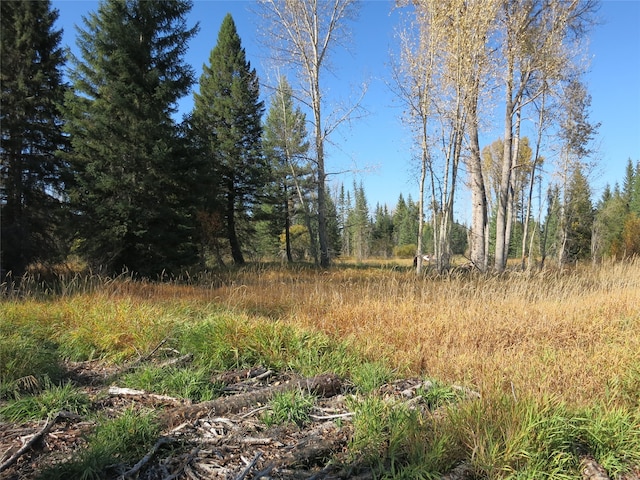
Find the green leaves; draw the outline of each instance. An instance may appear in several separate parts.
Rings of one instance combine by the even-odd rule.
[[[74,58],[72,76],[76,95],[67,95],[66,112],[70,120],[67,130],[71,136],[73,149],[67,156],[76,171],[72,194],[81,236],[91,240],[82,243],[81,253],[85,254],[93,266],[100,266],[112,272],[126,268],[141,275],[154,276],[163,272],[180,273],[181,268],[195,264],[197,252],[194,237],[194,203],[190,192],[191,180],[187,145],[171,117],[178,99],[186,93],[193,82],[193,71],[181,58],[188,40],[195,34],[196,28],[186,29],[184,16],[191,6],[191,1],[161,2],[121,2],[113,0],[101,4],[98,11],[85,20],[85,30],[80,30],[78,40],[82,58]]]
[[[217,213],[226,218],[226,237],[229,241],[234,263],[243,265],[244,261],[239,235],[242,224],[248,217],[252,206],[266,181],[266,168],[261,145],[263,103],[259,99],[259,86],[257,74],[246,59],[232,17],[228,14],[223,21],[218,37],[217,44],[211,52],[209,65],[205,65],[200,80],[199,92],[194,94],[195,106],[191,117],[193,141],[201,156],[199,183],[203,193],[200,205],[208,214]]]
[[[64,252],[67,238],[63,229],[66,211],[62,200],[64,183],[67,179],[67,164],[54,154],[67,145],[62,133],[62,116],[58,106],[61,102],[66,88],[62,80],[63,54],[60,45],[62,32],[53,28],[58,13],[51,9],[50,2],[13,1],[0,3],[2,36],[0,38],[2,91],[0,121],[2,144],[1,155],[2,189],[0,201],[2,224],[2,255],[1,262],[3,271],[12,271],[15,277],[20,276],[33,261],[57,261]]]

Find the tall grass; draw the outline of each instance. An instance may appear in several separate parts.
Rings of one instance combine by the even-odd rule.
[[[232,285],[223,286],[215,290],[216,302],[232,310],[258,312],[306,329],[319,330],[334,338],[357,344],[373,358],[384,358],[396,369],[437,378],[450,382],[471,384],[482,390],[496,388],[514,395],[556,395],[572,403],[585,404],[613,392],[612,381],[637,389],[640,354],[640,260],[625,264],[613,264],[578,269],[545,271],[532,274],[510,272],[499,277],[474,275],[427,276],[418,280],[413,273],[393,268],[363,270],[344,268],[324,272],[279,270],[240,272]]]
[[[383,478],[435,478],[464,461],[478,478],[577,478],[581,454],[590,453],[615,476],[640,463],[640,260],[626,263],[528,273],[508,272],[501,276],[462,274],[417,276],[407,268],[392,266],[353,268],[344,265],[323,272],[307,267],[256,266],[212,275],[199,283],[135,281],[127,276],[102,281],[76,279],[65,287],[36,294],[6,295],[0,306],[0,392],[17,392],[23,379],[60,377],[62,359],[120,362],[146,354],[162,341],[176,351],[195,354],[191,372],[142,370],[123,379],[131,385],[201,400],[217,394],[206,384],[205,372],[260,364],[279,370],[291,369],[306,375],[330,371],[349,377],[358,391],[352,448],[354,461],[372,464]],[[374,396],[377,386],[401,374],[437,379],[442,390],[422,392],[424,404],[448,413],[424,417],[406,406],[389,404]],[[465,384],[481,392],[480,399],[461,402],[443,384]],[[97,458],[88,458],[82,469],[112,457],[97,450]]]
[[[142,354],[167,336],[177,335],[183,342],[206,345],[209,359],[219,359],[220,365],[247,363],[268,357],[274,366],[313,370],[319,362],[340,368],[340,355],[326,347],[327,342],[352,347],[400,372],[428,376],[452,383],[470,384],[481,390],[497,389],[513,395],[553,395],[580,406],[608,396],[633,402],[640,388],[640,261],[533,273],[509,272],[501,276],[459,275],[416,277],[414,273],[402,267],[354,268],[342,266],[324,272],[306,267],[289,268],[260,265],[210,276],[196,285],[134,281],[129,275],[103,281],[102,289],[96,290],[96,280],[76,280],[62,289],[68,294],[27,301],[5,300],[0,307],[0,331],[4,336],[22,331],[21,338],[45,339],[58,345],[57,355],[77,360],[107,358],[116,361]],[[288,334],[287,330],[321,332],[327,337]],[[286,352],[294,349],[308,352],[293,359]],[[227,325],[228,311],[241,316]],[[215,318],[215,327],[209,327],[201,320]],[[28,369],[22,369],[14,377],[28,374]]]

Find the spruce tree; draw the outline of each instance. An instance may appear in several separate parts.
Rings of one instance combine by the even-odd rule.
[[[277,188],[273,199],[280,208],[274,209],[279,218],[276,219],[280,227],[280,231],[284,230],[287,261],[292,262],[290,235],[289,230],[293,214],[292,208],[294,204],[298,204],[304,215],[310,238],[314,237],[312,229],[308,202],[304,201],[305,194],[302,190],[308,182],[304,180],[312,175],[312,169],[306,157],[309,147],[306,128],[306,118],[303,112],[298,108],[294,108],[292,96],[292,90],[285,77],[281,77],[280,81],[272,100],[264,126],[264,150]]]
[[[218,212],[225,221],[226,233],[234,263],[241,264],[245,263],[241,243],[240,226],[246,223],[254,205],[257,201],[268,175],[261,142],[262,129],[261,118],[264,108],[263,104],[259,99],[259,84],[256,69],[251,69],[231,15],[227,14],[222,23],[216,45],[211,52],[208,65],[204,65],[198,92],[194,94],[195,106],[192,114],[193,130],[205,158],[205,164],[200,176],[202,182],[209,186],[208,197],[204,206],[209,214]]]
[[[326,236],[328,244],[329,253],[333,256],[338,257],[342,251],[342,240],[340,232],[340,225],[338,211],[336,204],[334,201],[328,188],[325,188],[325,206]],[[315,258],[315,253],[318,248],[313,247],[312,252],[317,263],[317,258]],[[314,244],[318,242],[318,238],[314,238]]]
[[[565,224],[567,225],[566,244],[564,250],[564,257],[561,261],[574,261],[586,258],[591,254],[591,239],[594,217],[590,188],[587,179],[583,174],[581,168],[576,168],[570,180],[567,202],[565,206]]]
[[[394,228],[392,218],[386,206],[382,206],[377,203],[375,210],[371,236],[372,238],[372,254],[386,258],[392,256],[393,246],[393,236]]]
[[[349,227],[352,249],[352,253],[356,258],[357,262],[367,258],[369,250],[369,244],[370,224],[368,208],[366,197],[362,184],[358,186],[354,181],[354,192],[355,206],[350,212],[347,222]]]
[[[65,89],[62,79],[64,59],[60,44],[62,31],[53,28],[59,12],[52,9],[49,1],[21,1],[0,1],[2,32],[0,46],[2,87],[0,121],[2,143],[0,148],[1,162],[0,216],[1,234],[0,271],[11,271],[15,275],[20,275],[30,263],[37,261],[53,261],[64,253],[63,230],[65,209],[64,196],[65,164],[55,153],[66,145],[62,133],[62,120],[59,108]]]
[[[630,212],[636,214],[636,216],[640,217],[640,161],[637,161],[635,167],[633,175],[633,183],[630,190],[629,206]]]
[[[594,219],[593,237],[594,252],[592,252],[598,259],[605,256],[616,257],[621,256],[622,252],[622,235],[625,222],[620,219],[627,219],[629,210],[627,203],[618,189],[612,194],[608,184],[597,209]]]
[[[155,2],[140,0],[107,0],[100,3],[97,11],[84,18],[84,29],[79,28],[77,42],[81,58],[73,57],[71,76],[76,92],[68,96],[65,104],[73,150],[68,157],[77,172],[72,198],[78,217],[81,250],[93,264],[115,272],[125,268],[143,275],[154,275],[164,272],[175,272],[194,263],[197,252],[193,238],[194,224],[189,196],[192,168],[185,150],[185,144],[173,119],[178,99],[186,94],[193,82],[193,70],[182,61],[189,39],[195,35],[197,28],[186,28],[185,17],[192,5],[190,0]]]

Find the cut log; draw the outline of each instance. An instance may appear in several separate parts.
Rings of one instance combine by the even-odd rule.
[[[160,418],[161,425],[166,428],[171,428],[186,421],[193,421],[211,415],[220,415],[239,412],[245,408],[261,403],[265,403],[271,400],[274,395],[288,391],[298,389],[323,397],[328,397],[338,394],[342,388],[342,382],[336,375],[326,374],[306,379],[294,380],[278,385],[265,388],[257,391],[240,394],[229,397],[221,397],[214,400],[168,410]]]

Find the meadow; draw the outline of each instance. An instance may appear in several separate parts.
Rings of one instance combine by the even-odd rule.
[[[584,457],[593,458],[608,471],[611,478],[638,478],[640,464],[640,260],[625,262],[528,272],[509,271],[500,276],[457,272],[419,277],[404,264],[355,265],[346,263],[321,271],[307,266],[253,265],[237,270],[211,273],[190,281],[156,282],[135,280],[125,274],[115,279],[70,275],[53,288],[34,278],[15,291],[6,291],[0,307],[0,413],[5,421],[23,421],[14,405],[26,396],[24,382],[54,384],[64,378],[64,362],[90,360],[113,366],[139,358],[167,339],[173,348],[196,354],[192,370],[209,372],[260,364],[281,371],[294,371],[303,375],[333,372],[352,382],[359,399],[349,457],[369,465],[374,478],[438,478],[463,464],[473,478],[580,478]],[[398,416],[381,407],[374,392],[380,385],[398,378],[428,378],[444,388],[443,398],[460,389],[479,393],[478,398],[447,402],[445,415],[420,416],[409,410]],[[186,392],[147,383],[145,388],[175,395],[197,395],[192,391]],[[212,398],[209,390],[193,400]]]

